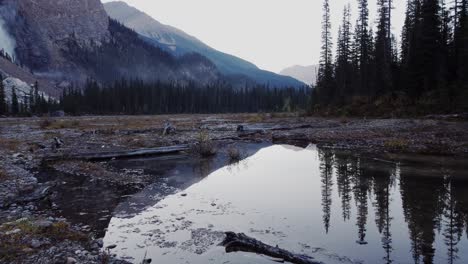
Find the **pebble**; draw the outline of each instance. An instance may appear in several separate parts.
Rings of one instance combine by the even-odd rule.
[[[31,247],[35,249],[39,248],[43,245],[42,244],[39,240],[35,239],[32,239],[30,243]]]
[[[73,264],[77,263],[77,260],[71,257],[68,257],[66,263],[67,264]]]
[[[9,231],[4,234],[9,235],[17,234],[21,232],[21,229],[16,229]]]
[[[51,227],[53,224],[53,222],[48,220],[38,220],[33,223],[33,225],[39,228],[44,229]]]

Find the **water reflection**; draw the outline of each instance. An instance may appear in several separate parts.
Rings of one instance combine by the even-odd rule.
[[[247,254],[227,254],[216,245],[222,238],[222,231],[244,232],[267,243],[311,255],[326,263],[466,263],[468,259],[468,181],[457,177],[467,172],[456,167],[440,167],[431,170],[429,178],[425,173],[425,163],[395,163],[356,156],[352,153],[317,149],[313,146],[303,149],[286,146],[272,146],[263,149],[253,156],[215,171],[201,181],[187,187],[183,196],[179,194],[171,195],[131,216],[112,218],[105,240],[106,244],[117,244],[117,255],[128,257],[137,262],[145,253],[161,263],[273,263],[271,260]],[[152,195],[150,190],[142,198]],[[124,202],[121,207],[130,205]]]
[[[407,223],[411,247],[412,258],[414,263],[445,263],[439,258],[435,260],[436,248],[441,249],[442,245],[436,245],[437,236],[442,235],[447,257],[446,263],[457,263],[459,259],[459,246],[465,231],[468,238],[468,183],[463,179],[454,179],[449,171],[441,166],[439,178],[427,178],[422,175],[415,174],[414,171],[422,171],[409,164],[403,166],[356,157],[333,151],[319,151],[322,183],[322,199],[324,227],[327,232],[330,227],[330,205],[332,201],[329,194],[333,181],[332,173],[336,176],[338,193],[341,199],[342,216],[344,221],[350,221],[351,209],[350,201],[353,194],[357,211],[356,222],[358,237],[356,243],[366,245],[367,218],[369,212],[368,201],[371,201],[375,212],[375,224],[380,235],[382,247],[385,252],[382,263],[393,263],[394,259],[392,255],[393,249],[392,228],[392,195],[398,195],[394,187],[399,186],[405,222]],[[468,248],[462,252],[464,261],[458,262],[463,263],[466,259]],[[330,172],[331,163],[333,163],[334,172]],[[459,175],[460,171],[455,172]]]

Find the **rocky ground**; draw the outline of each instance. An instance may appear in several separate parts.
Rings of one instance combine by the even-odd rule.
[[[50,157],[75,155],[81,153],[95,153],[187,144],[192,146],[224,144],[242,141],[266,141],[279,144],[287,143],[303,146],[312,143],[322,147],[345,149],[376,155],[391,153],[468,156],[468,121],[461,116],[434,116],[422,119],[359,119],[337,118],[330,119],[278,114],[240,114],[234,115],[131,116],[0,119],[0,263],[122,263],[112,257],[111,249],[103,249],[101,241],[85,226],[74,225],[53,213],[57,206],[52,201],[51,183],[39,183],[36,172],[44,166],[63,172],[79,175],[136,191],[149,183],[148,176],[140,172],[130,171],[116,171],[105,164],[80,160],[57,160],[53,162],[44,162]],[[163,135],[164,125],[169,122],[177,131],[168,135]],[[192,147],[191,155],[209,154],[210,150],[204,150],[199,147]]]

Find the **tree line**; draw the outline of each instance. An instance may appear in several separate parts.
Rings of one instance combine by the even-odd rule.
[[[468,0],[455,0],[448,4],[443,0],[408,0],[405,22],[399,43],[392,31],[392,20],[393,0],[377,0],[378,14],[375,28],[369,26],[368,0],[357,0],[357,19],[353,26],[351,19],[351,8],[349,4],[345,6],[336,44],[336,54],[333,58],[333,43],[330,14],[330,0],[323,0],[322,44],[317,85],[313,92],[313,105],[315,109],[332,108],[344,108],[351,105],[382,104],[388,103],[392,105],[425,107],[431,111],[455,111],[468,110]]]
[[[200,86],[194,83],[183,84],[160,82],[149,83],[138,80],[129,80],[123,79],[112,84],[100,85],[95,80],[88,80],[84,88],[80,89],[71,88],[64,91],[60,101],[61,108],[66,112],[72,114],[167,114],[190,113],[229,113],[250,112],[295,111],[308,108],[310,95],[310,88],[306,87],[300,89],[294,88],[272,88],[267,85],[260,85],[249,87],[237,88],[225,83],[218,83],[211,85]]]
[[[50,98],[46,98],[43,93],[39,93],[39,84],[36,82],[30,90],[28,94],[21,95],[14,86],[13,88],[12,86],[10,98],[7,98],[7,95],[5,87],[3,83],[3,78],[0,74],[0,116],[4,116],[8,115],[13,116],[23,116],[40,115],[48,113],[55,110],[59,109],[59,104],[54,100]]]

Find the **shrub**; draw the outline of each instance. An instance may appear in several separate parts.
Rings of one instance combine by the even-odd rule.
[[[205,131],[200,131],[197,138],[197,143],[195,149],[196,153],[197,153],[203,157],[207,157],[215,155],[217,152],[215,145],[211,139],[210,140],[209,134]]]
[[[242,155],[239,149],[238,149],[234,147],[230,147],[227,152],[231,162],[237,162],[241,160],[242,159]]]

